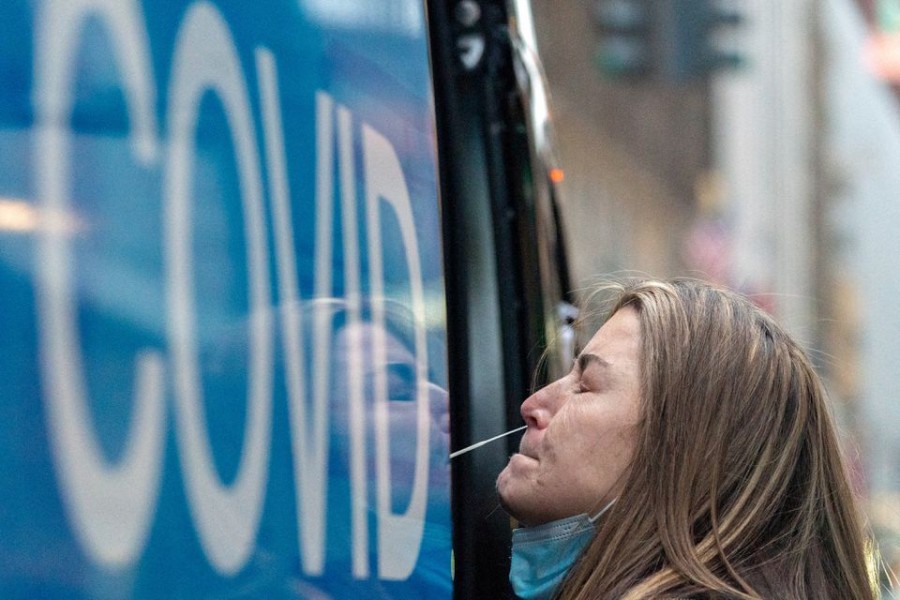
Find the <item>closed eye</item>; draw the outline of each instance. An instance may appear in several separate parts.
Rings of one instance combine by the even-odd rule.
[[[574,371],[577,377],[577,381],[579,393],[591,391],[600,391],[606,386],[606,382],[611,366],[609,362],[595,354],[585,353],[578,357]]]
[[[580,381],[578,381],[574,387],[574,393],[577,395],[586,393],[591,391],[590,388]]]

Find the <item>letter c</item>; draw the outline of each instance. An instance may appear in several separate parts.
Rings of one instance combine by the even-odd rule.
[[[106,27],[120,68],[131,127],[130,136],[134,154],[142,164],[152,164],[156,151],[155,92],[146,33],[138,5],[132,0],[49,0],[42,3],[36,18],[35,77],[34,95],[38,133],[33,156],[42,221],[38,242],[36,292],[39,317],[40,362],[49,433],[62,499],[77,538],[91,559],[107,567],[121,568],[135,561],[145,544],[157,502],[165,435],[163,360],[159,352],[145,349],[135,357],[134,415],[123,455],[118,464],[108,464],[93,432],[85,385],[71,270],[71,250],[67,239],[70,204],[69,194],[73,65],[82,25],[91,14],[99,16]]]

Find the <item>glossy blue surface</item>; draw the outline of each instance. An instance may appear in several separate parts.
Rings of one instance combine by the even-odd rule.
[[[220,0],[213,2],[98,0],[10,1],[0,8],[0,532],[0,598],[449,597],[452,589],[444,291],[433,104],[423,3],[404,0]]]

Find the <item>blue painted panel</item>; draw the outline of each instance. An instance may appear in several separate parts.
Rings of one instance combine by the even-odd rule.
[[[11,1],[0,9],[0,401],[0,598],[390,597],[450,597],[452,589],[446,334],[434,114],[423,3],[409,0],[282,0],[197,2],[118,0]]]

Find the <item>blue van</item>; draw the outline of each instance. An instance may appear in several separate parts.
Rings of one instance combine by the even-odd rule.
[[[547,106],[527,1],[460,0],[424,3],[411,0],[8,0],[0,10],[0,576],[1,598],[474,598],[507,596],[509,524],[492,491],[512,440],[449,460],[450,452],[521,424],[517,406],[533,384],[556,373],[571,355],[567,268],[554,185],[557,176]]]

